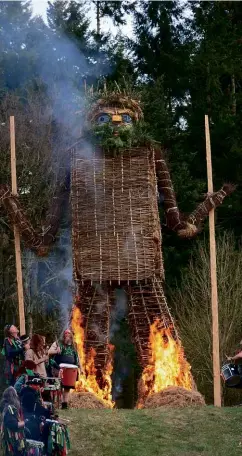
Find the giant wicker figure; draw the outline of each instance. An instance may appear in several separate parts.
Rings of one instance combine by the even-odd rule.
[[[115,302],[115,290],[121,286],[126,292],[129,306],[129,323],[141,365],[145,370],[150,360],[149,343],[150,327],[157,318],[161,327],[168,328],[174,340],[178,340],[177,332],[164,295],[163,286],[164,277],[161,233],[158,206],[158,194],[162,195],[167,227],[176,232],[182,237],[193,237],[196,233],[211,209],[221,204],[225,196],[233,191],[233,187],[225,184],[220,191],[208,196],[186,219],[182,218],[178,209],[171,179],[162,150],[150,142],[144,141],[141,145],[142,128],[134,133],[142,122],[143,115],[139,102],[122,93],[112,93],[97,100],[90,108],[88,115],[93,147],[90,146],[88,131],[69,151],[71,158],[71,183],[72,235],[74,266],[74,274],[85,333],[85,350],[87,354],[91,347],[96,350],[95,363],[99,378],[109,359],[109,334],[111,310]],[[21,209],[18,198],[12,195],[7,187],[1,187],[2,202],[12,222],[18,224],[26,245],[41,255],[52,242],[57,231],[58,209],[61,205],[63,188],[55,201],[55,211],[50,212],[44,233],[36,233]]]

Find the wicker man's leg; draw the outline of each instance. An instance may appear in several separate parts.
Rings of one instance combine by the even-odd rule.
[[[109,341],[110,315],[110,294],[107,287],[98,285],[85,285],[79,287],[80,302],[79,306],[82,314],[85,334],[84,349],[85,349],[86,363],[89,359],[93,348],[95,351],[95,367],[97,371],[96,377],[100,383],[102,380],[102,373],[106,366],[110,358]]]
[[[150,327],[157,318],[161,321],[161,325],[165,328],[170,328],[171,334],[175,340],[178,340],[178,335],[176,331],[172,317],[169,310],[163,290],[162,282],[154,279],[144,283],[140,283],[137,285],[131,285],[129,288],[129,322],[131,327],[132,337],[137,349],[137,354],[141,365],[144,369],[149,364],[150,356],[149,343]]]

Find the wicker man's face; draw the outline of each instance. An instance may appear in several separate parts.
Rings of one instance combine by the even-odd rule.
[[[96,125],[100,126],[105,125],[109,125],[114,128],[113,129],[113,135],[118,136],[120,126],[121,127],[131,127],[133,123],[132,114],[129,110],[122,109],[116,108],[103,108],[103,110],[98,113],[95,119],[95,121]]]

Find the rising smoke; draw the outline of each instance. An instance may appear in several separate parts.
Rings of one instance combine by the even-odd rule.
[[[44,85],[52,106],[53,123],[57,124],[59,134],[63,139],[61,147],[65,153],[66,148],[82,135],[84,120],[82,113],[85,107],[84,78],[98,79],[101,75],[100,60],[94,56],[91,65],[75,44],[61,33],[54,33],[36,22],[39,28],[39,39],[35,40],[34,46],[35,52],[38,56],[33,73],[33,79],[37,77]],[[57,303],[61,311],[61,329],[67,328],[72,302],[73,275],[72,262],[71,225],[70,216],[67,220],[61,223],[58,239],[47,258],[38,258],[26,252],[26,267],[28,274],[27,286],[29,294],[29,302],[39,300],[46,312],[53,310]],[[112,310],[110,333],[110,340],[114,339],[120,328],[120,324],[127,314],[127,297],[125,291],[118,288],[115,292],[115,304]],[[115,398],[122,390],[122,381],[128,374],[126,359],[117,353],[118,359],[116,363],[117,368],[115,372],[113,391]],[[70,165],[70,156],[64,157],[59,154],[59,140],[55,142],[54,137],[53,146],[53,163],[59,167],[64,167],[68,172]],[[99,284],[98,289],[99,298],[97,304],[98,312],[102,312],[107,304],[106,294]],[[82,152],[82,158],[92,157],[92,145],[86,142]],[[100,327],[94,325],[94,329],[101,342],[105,336],[101,331]],[[21,37],[23,47],[28,40],[28,30]],[[9,32],[5,38],[11,41],[11,30],[9,26]],[[105,67],[105,74],[110,73],[112,69]],[[63,212],[67,211],[66,205]]]
[[[70,173],[70,156],[66,156],[65,150],[82,135],[84,120],[82,113],[85,107],[84,78],[100,78],[100,66],[94,56],[91,64],[75,43],[59,32],[53,32],[40,22],[36,21],[36,38],[34,44],[35,53],[38,57],[33,68],[33,80],[37,77],[51,101],[53,122],[57,126],[58,138],[53,138],[53,166],[57,174]],[[61,325],[62,329],[68,325],[71,305],[73,301],[72,291],[73,287],[72,277],[73,277],[71,236],[71,222],[70,217],[66,217],[68,209],[68,203],[63,209],[61,225],[58,234],[58,239],[47,258],[39,258],[27,255],[25,263],[29,269],[27,276],[34,278],[35,287],[28,285],[29,301],[36,301],[38,296],[46,311],[51,311],[58,302],[61,310]],[[82,158],[92,157],[92,145],[86,142],[82,152]],[[28,29],[21,35],[22,49],[29,40]],[[5,40],[11,41],[11,28],[6,26]],[[61,148],[64,153],[60,154],[60,136],[62,140]],[[100,295],[99,307],[104,305]],[[105,72],[109,72],[106,67]],[[98,334],[101,339],[102,334]]]

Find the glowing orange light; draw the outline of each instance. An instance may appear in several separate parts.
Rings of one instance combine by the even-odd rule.
[[[96,353],[94,348],[91,348],[86,357],[84,347],[84,339],[83,318],[81,313],[78,307],[74,307],[72,315],[72,329],[74,333],[74,339],[77,346],[78,353],[80,360],[82,368],[82,372],[79,378],[78,382],[76,382],[75,391],[81,391],[90,392],[94,394],[99,398],[103,400],[109,406],[113,406],[112,398],[111,393],[112,385],[111,376],[113,368],[112,363],[112,353],[114,348],[111,344],[109,347],[110,351],[110,360],[107,364],[106,369],[102,372],[103,378],[103,388],[101,389],[97,382],[96,377],[95,359]]]
[[[192,389],[192,384],[191,367],[185,358],[183,349],[181,345],[180,341],[175,341],[171,334],[170,329],[161,326],[161,322],[157,319],[150,327],[150,338],[149,338],[151,354],[149,365],[144,370],[142,376],[142,387],[144,396],[159,392],[165,388],[171,386],[180,386],[190,390]]]

